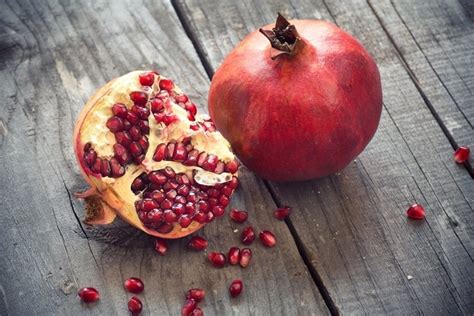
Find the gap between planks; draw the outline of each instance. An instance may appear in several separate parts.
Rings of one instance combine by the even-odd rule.
[[[297,247],[298,252],[302,259],[304,264],[308,270],[324,301],[329,310],[332,315],[341,315],[337,307],[323,283],[320,275],[313,265],[311,265],[307,252],[294,226],[290,220],[284,220]],[[200,46],[193,31],[192,27],[184,16],[179,6],[176,2],[176,0],[171,0],[171,3],[186,34],[190,40],[210,80],[213,78],[214,71],[204,52]],[[265,186],[277,207],[282,207],[281,203],[276,196],[270,184],[267,180],[263,179],[262,180]]]

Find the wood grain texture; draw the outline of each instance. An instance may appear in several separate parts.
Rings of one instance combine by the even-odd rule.
[[[126,303],[130,295],[123,289],[123,281],[130,276],[141,277],[145,283],[145,292],[141,295],[144,305],[143,315],[178,315],[187,289],[202,286],[208,294],[201,306],[207,315],[251,315],[328,314],[328,310],[302,260],[286,225],[271,218],[275,204],[263,183],[246,170],[242,170],[242,184],[232,201],[232,206],[249,210],[251,223],[258,229],[271,228],[278,237],[278,246],[270,251],[256,242],[252,247],[254,254],[251,265],[246,270],[233,267],[220,270],[209,267],[203,252],[191,252],[185,248],[187,239],[171,242],[168,255],[161,257],[152,250],[152,239],[118,221],[109,227],[89,227],[81,225],[84,203],[73,198],[73,192],[86,189],[74,159],[71,140],[74,121],[82,106],[95,89],[111,79],[132,70],[154,68],[173,79],[199,104],[204,104],[209,79],[171,4],[165,1],[46,1],[1,1],[0,6],[0,89],[4,102],[0,110],[0,185],[2,193],[0,204],[0,315],[103,315],[128,315]],[[226,217],[213,223],[200,232],[210,241],[209,250],[227,251],[230,246],[239,245],[239,232],[243,226],[232,224]],[[101,301],[91,306],[82,305],[76,296],[77,288],[94,285],[101,293]],[[231,300],[226,291],[233,278],[243,278],[246,289],[240,298]]]
[[[393,1],[370,1],[370,5],[394,43],[403,60],[409,68],[416,84],[420,87],[442,123],[447,128],[447,133],[453,137],[453,145],[466,146],[474,149],[474,73],[472,69],[474,65],[474,23],[472,19],[474,9],[458,1],[447,1],[443,0],[426,2],[420,1],[415,2],[401,0]],[[473,161],[471,155],[471,166]]]
[[[468,173],[452,161],[452,147],[430,111],[402,62],[399,54],[366,2],[354,0],[341,3],[337,1],[271,1],[257,6],[251,1],[221,1],[217,4],[211,1],[177,1],[178,6],[194,34],[196,44],[213,69],[217,68],[227,53],[249,32],[274,20],[277,11],[292,18],[320,18],[332,21],[357,37],[375,57],[381,71],[384,93],[384,109],[379,130],[369,146],[359,158],[340,173],[320,180],[288,184],[270,183],[277,203],[290,205],[295,209],[289,223],[295,232],[309,261],[321,277],[322,284],[337,307],[344,314],[470,314],[474,313],[473,238],[474,185]],[[414,201],[424,205],[428,215],[426,221],[414,222],[406,219],[405,210]]]

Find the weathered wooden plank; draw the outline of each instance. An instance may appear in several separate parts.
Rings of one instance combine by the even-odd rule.
[[[370,1],[371,6],[396,46],[418,84],[449,133],[453,138],[455,145],[474,147],[474,131],[473,127],[474,117],[474,75],[471,70],[474,65],[474,24],[469,16],[474,10],[457,1],[433,1],[427,2],[393,1],[386,1]]]
[[[238,314],[242,315],[287,314],[328,314],[327,309],[300,256],[286,225],[271,218],[269,211],[276,206],[264,185],[249,172],[243,170],[241,187],[232,202],[232,206],[248,209],[252,223],[257,229],[272,228],[279,237],[279,246],[269,251],[257,243],[252,246],[254,253],[251,265],[245,270],[233,267],[220,270],[211,268],[202,254],[185,250],[186,240],[171,242],[169,254],[164,257],[157,255],[151,247],[151,239],[119,222],[107,228],[84,228],[79,220],[83,215],[83,204],[72,197],[72,193],[85,188],[74,159],[71,143],[73,124],[82,106],[95,89],[110,79],[132,70],[154,68],[174,79],[198,104],[203,104],[209,82],[190,40],[186,36],[171,4],[167,2],[106,1],[51,1],[47,2],[25,1],[7,1],[0,4],[0,90],[4,99],[4,106],[0,107],[0,183],[2,194],[0,201],[0,250],[0,315],[30,315],[127,314],[126,302],[130,296],[123,289],[123,279],[136,275],[144,280],[146,288],[143,295],[144,314],[178,315],[184,299],[184,292],[191,287],[203,287],[209,294],[201,305],[208,315]],[[206,227],[201,233],[210,240],[209,250],[225,251],[231,246],[238,245],[240,227],[223,218]],[[93,306],[81,305],[76,296],[77,287],[96,286],[102,293],[101,301]],[[231,300],[226,290],[233,278],[243,278],[246,290],[240,298]]]
[[[470,176],[452,161],[452,148],[401,62],[398,54],[367,3],[363,1],[347,1],[342,5],[333,1],[275,1],[255,6],[249,1],[222,1],[217,4],[211,1],[178,1],[178,7],[195,33],[193,38],[214,70],[228,52],[249,32],[274,20],[277,11],[294,18],[322,18],[334,21],[360,39],[377,60],[381,71],[384,93],[384,110],[379,131],[367,149],[358,159],[339,174],[315,181],[285,184],[270,183],[278,203],[292,205],[295,209],[290,222],[302,243],[303,251],[319,274],[323,284],[338,309],[343,313],[366,314],[460,314],[473,312],[474,281],[472,276],[474,187]],[[415,201],[426,206],[428,216],[425,222],[412,222],[405,218],[405,209]]]

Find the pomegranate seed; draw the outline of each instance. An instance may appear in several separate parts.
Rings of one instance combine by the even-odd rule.
[[[283,206],[285,207],[278,208],[274,213],[274,216],[279,220],[284,220],[289,217],[291,210],[291,208],[287,206]]]
[[[241,267],[246,268],[248,265],[252,256],[252,252],[250,248],[243,248],[240,252],[239,259],[239,263]]]
[[[114,156],[121,165],[124,165],[130,163],[132,159],[127,150],[123,145],[117,143],[113,145],[113,149],[115,154]]]
[[[148,140],[147,136],[144,135],[138,142],[143,151],[146,152],[149,146]]]
[[[167,182],[167,178],[165,174],[160,171],[152,171],[148,176],[149,181],[152,183],[162,185],[166,183]]]
[[[191,238],[188,244],[188,246],[195,250],[199,250],[197,251],[203,250],[207,248],[208,244],[207,240],[202,237],[198,236],[195,236]]]
[[[239,165],[239,163],[235,160],[233,160],[229,162],[225,165],[225,171],[229,173],[233,173],[237,172]]]
[[[158,207],[157,203],[152,199],[148,198],[145,198],[142,203],[142,210],[147,211],[149,211]]]
[[[146,184],[143,178],[139,177],[138,177],[132,182],[131,187],[132,191],[137,193],[142,190],[145,189]]]
[[[125,119],[127,115],[128,110],[126,106],[124,104],[120,103],[117,103],[112,106],[112,112],[114,115],[123,119]]]
[[[123,130],[124,125],[122,119],[116,116],[112,116],[114,117],[109,118],[106,123],[107,128],[113,133],[119,132]]]
[[[146,107],[135,105],[132,108],[132,110],[139,118],[143,120],[147,120],[150,113],[150,110]]]
[[[407,211],[407,216],[412,219],[419,220],[421,220],[425,218],[425,212],[424,207],[418,204],[414,204],[410,206]]]
[[[247,226],[249,227],[244,228],[241,234],[241,239],[242,243],[248,245],[252,243],[255,239],[255,233],[252,227],[251,226]]]
[[[177,219],[177,215],[173,211],[169,209],[165,209],[163,213],[164,215],[164,221],[169,224],[174,223]],[[166,200],[162,202],[162,205],[164,205],[163,204]]]
[[[92,149],[87,149],[89,150],[85,150],[84,155],[84,159],[86,163],[88,166],[92,166],[96,160],[97,158],[97,153]]]
[[[208,171],[214,172],[217,166],[218,158],[216,155],[210,154],[209,154],[206,159],[203,163],[202,165],[203,169],[207,170]]]
[[[240,280],[239,279],[232,281],[232,282],[229,288],[230,295],[233,297],[236,297],[240,295],[243,289],[243,282]]]
[[[130,136],[133,141],[137,141],[141,139],[143,135],[142,134],[139,127],[138,126],[134,126],[130,128],[128,132]]]
[[[111,158],[110,161],[111,169],[113,178],[114,177],[120,177],[124,175],[125,173],[125,168],[120,164],[116,158]]]
[[[172,231],[174,227],[172,224],[170,224],[164,223],[156,229],[159,233],[166,234]]]
[[[227,196],[223,195],[221,195],[219,199],[219,202],[221,206],[225,208],[229,203],[229,198]]]
[[[146,120],[140,120],[138,124],[138,126],[142,134],[149,134],[150,130],[149,124],[148,120],[144,119]]]
[[[196,212],[194,215],[193,220],[201,224],[204,224],[206,221],[206,214],[202,212]]]
[[[141,91],[134,91],[130,93],[130,98],[135,104],[143,106],[145,105],[148,99],[148,98],[147,94]]]
[[[123,119],[123,123],[124,127],[123,129],[124,131],[128,131],[131,127],[132,125],[127,119]]]
[[[220,268],[224,266],[226,261],[225,255],[222,253],[214,252],[210,252],[208,255],[208,259],[215,267],[219,267]]]
[[[153,160],[157,161],[161,161],[165,158],[166,148],[166,144],[162,143],[157,146],[155,152],[153,156]]]
[[[177,188],[177,193],[182,196],[187,196],[189,193],[190,189],[188,185],[183,184],[181,185]]]
[[[162,221],[163,216],[163,212],[161,210],[157,209],[153,209],[147,213],[147,219],[152,222],[155,223],[161,223]]]
[[[199,129],[199,125],[196,123],[191,123],[190,125],[190,129],[194,131],[200,130]]]
[[[220,174],[224,172],[225,165],[222,161],[218,161],[217,165],[214,172],[218,174]]]
[[[205,291],[202,289],[196,288],[192,288],[194,289],[189,289],[186,296],[187,299],[194,299],[196,302],[200,302],[205,296]]]
[[[197,160],[199,155],[199,151],[195,149],[194,149],[189,152],[186,160],[184,163],[184,164],[189,166],[193,166],[197,165]]]
[[[178,219],[178,222],[182,228],[187,228],[192,222],[193,221],[192,218],[189,217],[189,215],[185,214]]]
[[[134,113],[129,111],[127,114],[127,118],[126,118],[130,123],[134,125],[138,123],[139,119],[137,115]]]
[[[175,178],[176,174],[172,168],[168,166],[163,169],[164,174],[169,178]]]
[[[90,287],[84,287],[86,288],[82,288],[78,291],[78,295],[84,303],[91,303],[95,302],[100,299],[100,295],[97,289]]]
[[[184,205],[180,203],[177,203],[172,206],[172,210],[175,214],[179,216],[185,213],[185,209]]]
[[[464,146],[462,146],[457,149],[454,154],[454,159],[456,163],[461,164],[469,160],[470,150],[468,147]]]
[[[237,247],[232,247],[229,249],[228,256],[228,260],[229,264],[234,265],[238,264],[239,263],[240,249]]]
[[[259,237],[263,245],[267,247],[271,247],[275,246],[276,242],[276,238],[273,233],[267,230],[265,230],[259,233]]]
[[[187,158],[187,154],[185,146],[181,143],[177,143],[174,150],[173,156],[173,160],[182,162],[183,161]]]
[[[142,149],[139,144],[140,143],[135,142],[132,142],[129,146],[128,148],[130,152],[133,157],[137,157],[141,155],[143,153]]]
[[[178,120],[178,117],[176,115],[172,114],[165,114],[163,117],[162,122],[167,126],[174,122]]]
[[[214,219],[214,214],[211,212],[207,212],[206,215],[206,222],[209,223],[213,221]]]
[[[191,298],[187,299],[182,307],[181,314],[183,316],[190,316],[197,306],[197,304],[195,300]],[[160,82],[161,84],[161,81]]]
[[[237,177],[234,176],[228,184],[227,184],[230,188],[235,189],[238,187],[239,183]]]
[[[103,159],[101,165],[100,171],[102,176],[107,177],[109,177],[111,174],[111,167],[109,161],[105,159]]]
[[[173,85],[174,87],[173,81],[166,79],[162,79],[159,81],[159,85],[160,89],[161,89],[169,91],[173,89]]]
[[[171,200],[174,200],[175,198],[178,194],[176,191],[177,190],[172,189],[166,192],[166,197]]]
[[[178,195],[177,197],[176,195],[175,202],[178,203],[183,204],[183,206],[186,202],[186,198],[180,195]]]
[[[221,192],[225,195],[229,197],[230,197],[233,191],[233,189],[226,185],[222,188]]]
[[[150,101],[151,106],[151,111],[154,113],[156,113],[164,109],[162,100],[158,99],[159,98],[155,98]]]
[[[191,316],[204,316],[204,313],[201,308],[197,307],[192,311]]]
[[[128,308],[132,315],[137,315],[141,313],[142,309],[143,306],[141,301],[138,297],[132,296],[128,302]]]
[[[141,279],[134,277],[132,277],[124,281],[124,286],[129,292],[137,294],[142,292],[144,289],[144,284]]]
[[[191,202],[187,202],[185,206],[186,213],[190,215],[194,214],[195,210],[195,207],[193,203]]]
[[[241,223],[245,222],[248,218],[248,213],[245,211],[241,211],[237,209],[232,209],[229,213],[229,215],[233,221],[238,222],[236,223]]]
[[[117,142],[118,143],[126,147],[127,147],[131,144],[132,140],[129,134],[130,133],[123,131],[125,132],[118,132],[114,134]]]
[[[199,211],[201,211],[205,213],[209,211],[209,206],[207,202],[202,200],[197,203]]]
[[[179,95],[175,96],[175,102],[178,103],[186,103],[188,101],[188,97],[187,96],[183,94],[184,95]]]
[[[169,143],[168,143],[166,151],[166,158],[167,160],[171,160],[173,156],[174,150],[176,146],[176,143],[171,142]]]
[[[164,193],[160,191],[156,190],[155,190],[151,192],[150,197],[157,201],[158,202],[162,202],[165,198]]]
[[[166,240],[160,239],[155,239],[155,249],[160,255],[164,256],[166,253],[168,249],[168,246]],[[162,225],[161,227],[165,226],[166,225]],[[172,230],[172,225],[171,228]]]
[[[224,208],[220,206],[216,206],[212,207],[212,210],[211,210],[213,214],[217,217],[223,216],[225,212]]]
[[[152,86],[154,82],[154,73],[152,72],[147,72],[149,73],[144,73],[139,75],[139,81],[141,85],[146,86]]]
[[[102,160],[101,158],[97,158],[93,165],[92,166],[92,170],[97,173],[100,173],[100,170],[102,166]]]

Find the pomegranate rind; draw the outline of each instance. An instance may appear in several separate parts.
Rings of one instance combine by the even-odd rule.
[[[140,198],[130,190],[131,183],[141,172],[155,170],[164,165],[172,162],[155,162],[151,160],[156,143],[150,131],[150,145],[145,160],[141,166],[133,165],[128,165],[124,176],[117,178],[102,177],[98,174],[93,172],[83,161],[85,140],[95,138],[97,134],[106,133],[105,126],[106,115],[102,112],[103,122],[97,122],[99,111],[110,111],[112,103],[120,102],[130,108],[133,103],[128,96],[130,91],[142,89],[137,77],[148,70],[138,70],[112,80],[97,90],[93,96],[86,103],[77,119],[73,135],[73,140],[75,155],[80,167],[80,172],[91,188],[84,193],[76,195],[80,198],[84,198],[88,204],[85,223],[90,224],[110,224],[118,215],[129,224],[153,236],[168,239],[174,239],[186,236],[200,229],[205,225],[194,221],[186,229],[176,224],[171,232],[164,234],[152,229],[145,227],[138,217],[133,203]],[[211,137],[213,142],[223,143],[228,149],[216,153],[220,159],[227,162],[235,158],[229,150],[230,146],[226,140],[218,133],[213,132],[200,137]],[[105,144],[97,154],[112,153],[112,146],[116,141],[110,139],[110,135],[98,135]],[[232,178],[232,174],[223,174],[221,178],[226,177],[224,180],[216,181],[217,184]],[[203,170],[199,170],[201,176],[206,180],[207,173]],[[150,127],[155,124],[153,116],[149,116]],[[204,148],[213,153],[219,146],[212,148]],[[160,75],[159,80],[167,79]],[[99,132],[94,128],[100,125]],[[174,90],[181,93],[177,86]],[[157,79],[154,85],[158,85]]]

